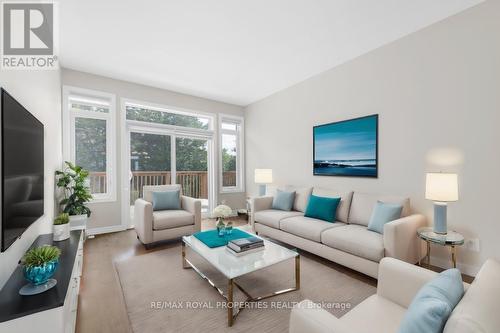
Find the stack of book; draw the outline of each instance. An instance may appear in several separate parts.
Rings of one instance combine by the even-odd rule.
[[[260,251],[264,249],[264,242],[261,238],[255,237],[251,237],[247,238],[243,238],[229,241],[226,247],[227,251],[236,256],[239,256]]]

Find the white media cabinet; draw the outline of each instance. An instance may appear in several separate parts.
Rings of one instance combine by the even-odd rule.
[[[41,294],[30,296],[22,296],[17,292],[27,281],[23,279],[22,268],[18,267],[0,292],[0,333],[34,333],[71,333],[75,331],[80,280],[82,272],[84,232],[80,230],[72,231],[68,240],[53,243],[52,234],[39,235],[31,247],[40,246],[46,244],[57,246],[62,250],[58,268],[53,278],[57,279],[57,285],[51,289]]]

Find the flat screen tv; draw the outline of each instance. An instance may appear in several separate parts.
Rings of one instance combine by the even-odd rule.
[[[38,120],[25,108],[3,89],[1,89],[1,101],[0,105],[1,119],[1,196],[1,251],[3,252],[15,242],[29,226],[44,214],[44,125]]]
[[[313,127],[313,175],[330,176],[378,177],[378,115],[372,115],[363,117],[336,122]]]

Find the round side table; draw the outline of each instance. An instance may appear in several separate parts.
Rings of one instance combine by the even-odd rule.
[[[464,237],[459,233],[454,231],[450,231],[446,234],[439,234],[434,232],[432,227],[424,227],[418,229],[417,232],[418,237],[425,241],[427,246],[427,251],[426,256],[427,260],[427,264],[430,265],[430,247],[431,243],[443,246],[451,247],[451,257],[453,268],[456,268],[456,246],[460,246],[464,244]],[[420,265],[420,258],[419,263]]]

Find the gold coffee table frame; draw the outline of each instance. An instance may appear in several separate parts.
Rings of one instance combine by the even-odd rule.
[[[214,282],[212,281],[188,259],[186,257],[186,245],[189,246],[183,239],[181,243],[182,255],[182,269],[192,269],[208,282],[212,287],[216,289],[221,296],[226,300],[227,312],[227,323],[229,327],[233,326],[234,322],[240,311],[244,309],[245,306],[235,309],[233,300],[234,292],[234,287],[236,287],[247,297],[244,303],[257,302],[268,298],[287,293],[299,290],[300,288],[300,255],[295,256],[295,287],[293,287],[277,291],[261,296],[254,297],[235,281],[236,278],[228,279],[227,290],[227,294],[225,294],[223,290],[216,286]]]

